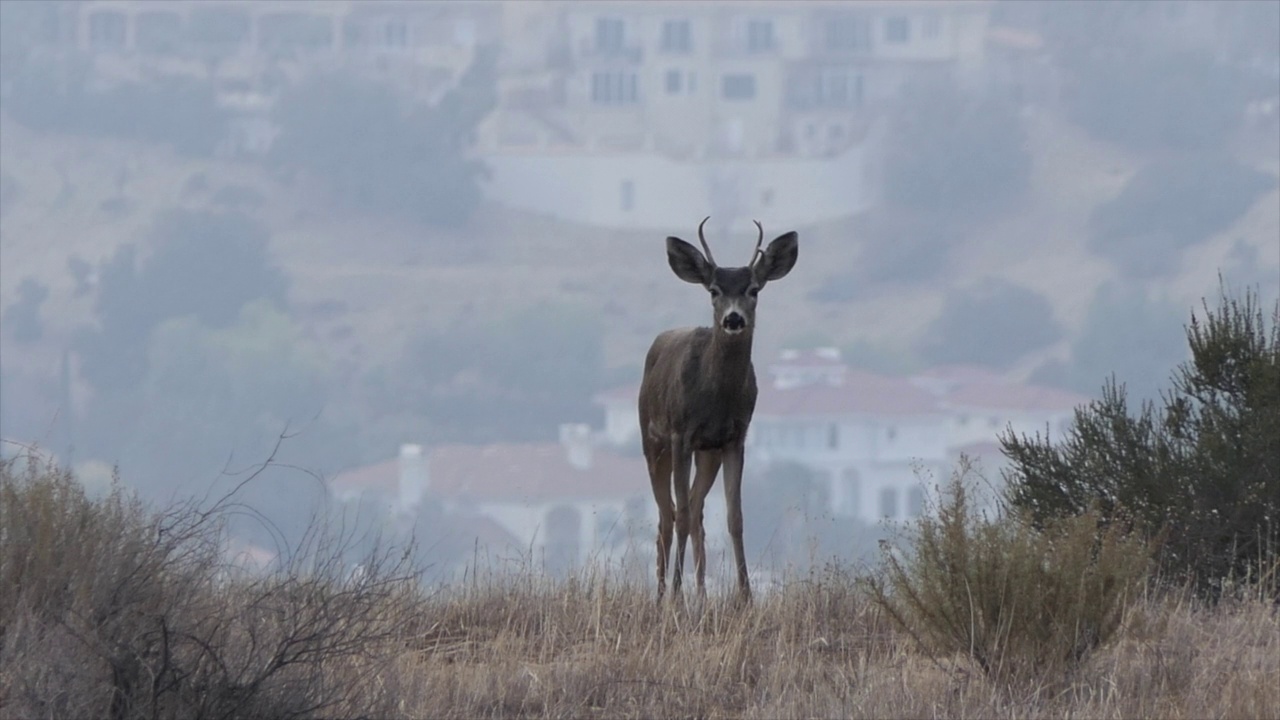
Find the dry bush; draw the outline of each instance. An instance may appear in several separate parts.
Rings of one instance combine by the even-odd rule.
[[[1116,634],[1127,604],[1138,596],[1147,577],[1152,550],[1139,535],[1125,532],[1117,525],[1102,527],[1095,512],[1058,520],[1038,529],[1021,517],[997,511],[990,517],[977,509],[969,494],[977,472],[964,460],[948,484],[935,514],[918,519],[905,556],[887,547],[880,573],[867,582],[873,598],[928,652],[938,655],[968,654],[987,675],[1003,680],[1035,679],[1072,668]]]
[[[48,468],[22,470],[10,462],[0,479],[0,717],[99,717],[654,718],[839,718],[1280,717],[1280,619],[1276,607],[1254,596],[1208,606],[1177,597],[1147,596],[1128,606],[1110,643],[1089,654],[1064,678],[1049,673],[1012,684],[967,669],[968,663],[931,658],[843,568],[826,569],[760,590],[753,605],[735,609],[728,590],[705,601],[655,603],[654,588],[610,570],[585,570],[561,582],[525,569],[498,568],[432,592],[400,582],[397,557],[382,553],[355,578],[345,571],[331,542],[318,531],[278,569],[252,576],[227,567],[199,531],[213,520],[185,511],[155,517],[117,493],[99,501],[88,500],[72,479]]]
[[[386,713],[395,694],[389,685],[371,681],[400,647],[399,638],[419,601],[407,557],[375,552],[358,578],[349,578],[342,560],[344,541],[317,524],[276,569],[260,575],[227,563],[222,524],[228,514],[248,511],[228,497],[203,510],[189,504],[156,514],[115,487],[107,497],[94,501],[71,475],[30,455],[0,463],[0,668],[0,715],[7,717],[167,717],[200,718],[346,716]]]

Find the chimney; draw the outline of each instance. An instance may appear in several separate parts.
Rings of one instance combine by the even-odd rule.
[[[585,424],[561,424],[559,428],[560,441],[565,450],[569,464],[576,469],[583,470],[590,469],[592,462],[592,441],[590,427]]]
[[[428,486],[428,469],[427,460],[424,455],[422,446],[417,444],[402,444],[399,453],[399,504],[401,509],[408,509],[417,505],[426,493]]]

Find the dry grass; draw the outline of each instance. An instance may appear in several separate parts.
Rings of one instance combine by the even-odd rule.
[[[657,607],[648,588],[612,584],[604,577],[560,584],[534,579],[447,594],[430,602],[425,627],[410,640],[417,647],[402,659],[397,684],[412,694],[402,699],[404,712],[411,717],[733,717],[766,718],[1074,717],[1255,718],[1280,716],[1280,626],[1274,608],[1255,600],[1209,610],[1176,600],[1152,598],[1131,608],[1119,641],[1099,651],[1070,676],[1044,677],[1012,686],[993,682],[961,656],[931,661],[858,591],[855,580],[835,571],[789,586],[740,611],[713,599],[704,607]]]
[[[238,573],[219,560],[217,526],[193,507],[154,515],[117,493],[93,501],[57,468],[0,463],[0,591],[0,717],[273,717],[536,718],[629,717],[766,718],[1074,717],[1247,718],[1280,717],[1280,618],[1274,605],[1255,599],[1230,600],[1210,609],[1172,595],[1150,594],[1127,606],[1111,641],[1077,664],[1011,680],[991,679],[965,653],[929,654],[895,624],[859,578],[839,568],[829,568],[759,592],[753,605],[738,609],[724,597],[657,604],[651,585],[602,569],[557,581],[533,572],[483,575],[432,592],[406,584],[399,554],[379,554],[354,578],[324,535],[292,553],[293,560],[258,576]]]

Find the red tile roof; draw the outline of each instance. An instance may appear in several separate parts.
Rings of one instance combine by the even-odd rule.
[[[634,403],[638,397],[639,389],[639,384],[630,384],[615,387],[601,391],[594,396],[595,402],[602,404],[617,402],[628,401]]]
[[[1003,410],[1068,412],[1078,405],[1089,402],[1089,398],[1069,392],[1047,387],[998,382],[975,382],[963,385],[955,389],[946,396],[945,401],[948,407],[960,409],[999,409]]]
[[[336,491],[359,490],[376,492],[394,496],[398,493],[399,469],[399,459],[394,459],[375,464],[351,469],[338,474],[329,482]]]
[[[941,412],[935,396],[903,379],[850,369],[845,373],[843,384],[835,385],[815,383],[788,389],[779,389],[770,385],[761,386],[756,409],[756,416],[867,414],[921,415]]]
[[[428,451],[427,460],[430,493],[444,498],[465,498],[480,502],[506,501],[541,502],[564,498],[599,498],[622,499],[638,492],[648,492],[648,474],[643,458],[621,456],[601,448],[594,448],[590,467],[582,470],[569,463],[565,448],[557,443],[543,444],[501,444],[484,446],[456,445],[439,446]],[[343,472],[330,481],[335,490],[363,489],[394,495],[398,492],[399,460],[389,460],[384,462]]]
[[[430,490],[447,497],[466,497],[476,500],[546,501],[561,498],[624,498],[636,493],[649,491],[647,469],[642,458],[621,456],[600,448],[593,449],[591,466],[581,470],[568,462],[566,451],[560,444],[506,444],[482,446],[452,445],[433,448],[429,458]]]

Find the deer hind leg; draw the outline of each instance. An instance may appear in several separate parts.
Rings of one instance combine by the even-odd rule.
[[[722,461],[720,451],[700,451],[695,454],[696,471],[690,498],[690,507],[691,533],[696,577],[697,589],[700,598],[705,598],[705,581],[706,559],[705,536],[703,517],[704,502],[713,486]]]
[[[678,438],[673,438],[670,446],[672,462],[672,486],[675,502],[676,552],[673,571],[672,588],[674,593],[680,593],[682,583],[685,552],[690,528],[690,512],[689,502],[692,453],[684,447]]]
[[[751,601],[751,592],[743,540],[743,520],[741,504],[741,490],[744,459],[744,448],[740,443],[725,449],[723,455],[725,496],[728,529],[732,542],[737,570],[739,595],[739,600],[745,604]]]
[[[656,444],[646,448],[646,456],[653,494],[658,508],[658,525],[656,542],[657,562],[658,600],[663,597],[666,585],[666,571],[669,559],[675,515],[671,492],[671,483],[672,469],[671,454],[668,449]]]

